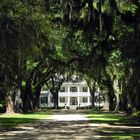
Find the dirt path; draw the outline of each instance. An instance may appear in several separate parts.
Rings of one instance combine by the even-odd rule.
[[[108,133],[102,132],[102,133],[98,130],[103,129],[104,129],[107,131],[114,129],[114,131],[123,131],[127,130],[129,131],[129,128],[122,127],[124,128],[118,127],[118,128],[114,126],[106,124],[102,124],[92,123],[82,114],[61,114],[57,113],[56,115],[52,115],[49,119],[39,121],[33,124],[33,123],[23,125],[7,130],[0,132],[0,140],[61,140],[65,139],[74,140],[108,140],[113,139],[107,136],[111,135],[107,132]],[[130,128],[131,132],[132,130],[132,128]],[[139,130],[140,128],[138,128],[138,132]],[[137,129],[134,130],[137,131]]]
[[[89,119],[84,116],[86,115],[76,114],[64,114],[58,115],[60,114],[56,115],[52,115],[50,119],[49,117],[50,120],[55,121],[86,121]]]
[[[95,139],[94,131],[96,130],[96,127],[91,127],[89,124],[88,119],[84,116],[86,115],[76,114],[61,114],[57,113],[59,114],[53,115],[48,119],[39,121],[34,124],[27,124],[17,127],[13,129],[0,132],[0,140],[33,140],[31,139],[38,140],[46,140],[69,139],[74,140],[85,139],[89,139],[93,138]]]

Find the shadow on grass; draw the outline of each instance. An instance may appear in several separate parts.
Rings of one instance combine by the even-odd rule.
[[[90,122],[97,123],[105,123],[110,124],[121,125],[136,126],[140,126],[140,118],[136,117],[133,117],[122,114],[117,113],[101,112],[93,112],[93,113],[88,115],[88,118],[92,121]]]
[[[38,113],[26,114],[18,115],[15,118],[14,116],[11,118],[7,118],[0,116],[0,124],[4,124],[5,127],[7,125],[5,124],[10,124],[8,128],[8,129],[1,127],[0,128],[1,135],[1,139],[13,140],[18,139],[67,139],[82,139],[109,140],[114,140],[118,139],[125,140],[123,139],[134,140],[139,140],[140,138],[140,127],[137,127],[140,123],[139,119],[134,118],[126,116],[123,114],[119,114],[103,112],[95,112],[87,115],[89,119],[90,117],[90,121],[86,120],[87,121],[57,121],[47,120],[37,121],[40,117],[49,115],[41,112]],[[19,127],[14,127],[14,125],[17,126],[19,125],[21,126]],[[7,130],[9,130],[8,133],[10,135],[7,135]],[[12,125],[13,129],[9,129]],[[27,125],[20,125],[25,123]]]
[[[139,140],[140,138],[140,118],[136,117],[126,116],[128,115],[116,113],[102,112],[95,112],[95,111],[87,115],[90,120],[89,122],[92,124],[97,124],[99,125],[96,131],[96,134],[97,132],[99,136],[100,135],[104,137],[109,137],[113,139],[124,139],[135,140]]]
[[[4,114],[0,115],[0,128],[3,127],[7,127],[5,128],[10,127],[14,127],[20,125],[20,124],[33,123],[41,119],[45,119],[50,115],[53,113],[49,112],[34,112],[34,113],[18,114],[11,114],[7,115],[9,114]]]
[[[106,128],[102,129],[100,127],[97,131],[96,129],[96,134],[100,135],[107,138],[111,138],[116,140],[117,139],[122,139],[135,140],[139,140],[140,138],[140,129],[136,129],[132,128],[134,129],[128,129],[116,128],[112,128],[104,129]]]
[[[27,113],[22,114],[24,115],[52,115],[53,114],[52,111],[46,111],[42,112],[37,112]]]
[[[99,140],[111,140],[122,139],[135,140],[139,140],[140,136],[140,130],[138,129],[131,129],[125,128],[127,129],[116,127],[118,128],[107,127],[107,128],[103,126],[93,126],[88,124],[88,121],[52,121],[52,122],[44,120],[38,123],[33,124],[25,125],[25,127],[15,127],[15,128],[10,130],[10,129],[8,137],[6,134],[6,136],[2,135],[3,139],[11,140],[20,139],[47,139],[51,140],[56,139],[84,139],[88,140],[92,139]],[[32,129],[27,129],[27,127],[29,127]],[[8,132],[3,130],[2,132]],[[15,133],[14,134],[14,135],[11,134]]]
[[[11,117],[13,118],[7,118],[3,117],[3,119],[1,116],[0,121],[0,129],[2,127],[6,127],[6,128],[10,127],[11,128],[17,126],[21,124],[29,123],[33,123],[37,121],[39,119],[27,118],[17,118]]]
[[[100,135],[104,137],[109,137],[113,139],[124,139],[135,140],[139,140],[140,138],[140,128],[129,127],[125,127],[126,126],[122,127],[115,127],[117,128],[113,127],[115,128],[109,127],[102,127],[101,129],[101,127],[96,130],[96,134],[97,132],[99,136]]]

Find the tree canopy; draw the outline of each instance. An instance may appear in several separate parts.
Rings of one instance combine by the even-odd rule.
[[[91,90],[92,96],[94,102],[94,94],[97,88],[96,87],[100,88],[102,92],[108,96],[109,106],[109,110],[136,111],[140,111],[140,93],[139,95],[140,88],[139,84],[140,78],[140,57],[139,59],[140,50],[140,0],[126,0],[124,1],[116,0],[37,0],[28,1],[19,0],[2,0],[0,4],[0,78],[0,88],[4,96],[4,100],[7,107],[7,112],[13,111],[16,112],[32,110],[36,109],[38,107],[37,103],[39,98],[41,89],[44,84],[48,84],[48,88],[52,89],[55,99],[66,73],[71,73],[75,71],[83,74]],[[60,80],[59,83],[55,83],[54,78]],[[58,75],[63,75],[62,80]]]

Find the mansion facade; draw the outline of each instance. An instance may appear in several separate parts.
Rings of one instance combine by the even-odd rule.
[[[91,97],[89,87],[87,85],[86,81],[75,82],[69,81],[68,82],[64,82],[62,85],[58,94],[58,106],[61,107],[69,107],[71,109],[76,109],[78,107],[87,107],[91,106],[92,102],[91,104]],[[41,93],[39,103],[40,107],[53,107],[54,105],[53,101],[53,97],[50,91],[48,91],[42,90]],[[97,94],[96,92],[96,94],[95,97]]]

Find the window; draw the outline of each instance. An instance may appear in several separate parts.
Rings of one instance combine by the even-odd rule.
[[[88,102],[88,98],[87,97],[83,97],[83,103],[87,103]]]
[[[48,102],[48,97],[41,97],[41,104],[47,104]]]
[[[55,102],[54,101],[53,97],[51,97],[51,103]]]
[[[60,97],[60,103],[65,103],[65,97]]]
[[[60,92],[65,92],[65,90],[66,92],[65,87],[61,87],[60,90]]]
[[[88,92],[88,88],[87,87],[83,87],[83,92]]]
[[[77,87],[70,87],[70,92],[77,92]]]

